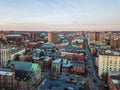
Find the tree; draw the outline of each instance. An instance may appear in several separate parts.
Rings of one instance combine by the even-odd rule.
[[[19,61],[19,59],[20,55],[18,54],[16,54],[14,60]]]
[[[39,54],[40,58],[42,56],[44,56],[44,52],[42,50]]]
[[[78,44],[78,41],[76,41],[76,44]]]
[[[54,53],[55,51],[54,47],[51,51],[52,52]]]
[[[107,78],[107,76],[104,72],[101,76],[103,80],[106,80]]]

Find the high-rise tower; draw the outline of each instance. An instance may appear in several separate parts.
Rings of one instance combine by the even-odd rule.
[[[48,42],[53,43],[57,43],[57,34],[54,32],[48,32]]]

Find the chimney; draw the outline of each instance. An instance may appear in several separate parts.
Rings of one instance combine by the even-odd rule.
[[[14,72],[15,72],[15,65],[13,63],[10,67],[11,71]]]

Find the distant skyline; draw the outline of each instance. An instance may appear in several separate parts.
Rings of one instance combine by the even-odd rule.
[[[76,30],[100,30],[105,30],[103,29],[110,30],[120,30],[120,0],[0,0],[0,30],[44,30],[42,29],[50,30],[64,30],[64,29],[68,30],[72,29],[71,30],[75,29],[73,28],[74,26]]]

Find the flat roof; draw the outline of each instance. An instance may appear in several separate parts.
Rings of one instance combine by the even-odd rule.
[[[110,76],[113,76],[120,75],[120,72],[108,72],[109,77]]]
[[[45,45],[56,45],[53,43],[47,42],[45,43],[43,44]]]
[[[31,58],[38,60],[41,58],[34,56]]]
[[[68,55],[72,54],[70,55],[84,55],[83,51],[82,54],[80,51],[80,54],[72,52],[61,52],[61,56],[62,55],[70,54]]]
[[[78,43],[83,42],[83,39],[74,39],[72,42],[72,43],[78,41]]]
[[[9,35],[6,35],[6,37],[21,37],[21,35],[19,34],[13,34]]]
[[[120,52],[119,54],[109,53],[100,52],[99,54],[102,55],[113,56],[120,56]]]
[[[119,90],[120,88],[120,81],[119,83],[120,79],[120,72],[109,72],[108,74],[111,78],[112,81]]]
[[[67,64],[63,64],[63,67],[71,67],[73,65],[69,63]]]
[[[46,56],[45,55],[44,61],[49,61],[51,58],[52,57]]]
[[[58,65],[61,61],[61,59],[56,59],[51,63],[56,63],[57,64],[58,62]]]
[[[15,73],[12,72],[2,71],[0,71],[0,75],[4,75],[11,76]]]

